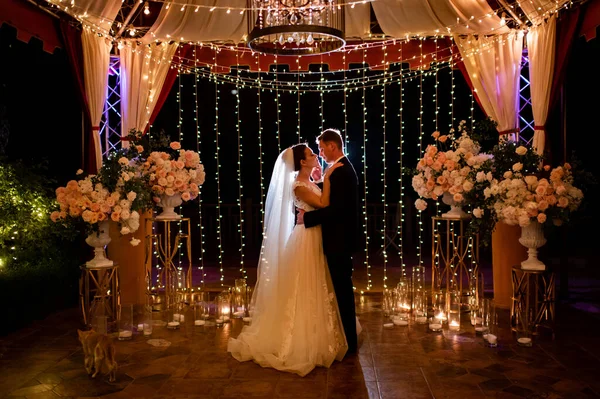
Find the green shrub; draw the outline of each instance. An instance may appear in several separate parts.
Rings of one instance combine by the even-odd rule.
[[[55,197],[52,189],[56,184],[53,180],[47,177],[48,171],[44,165],[33,168],[18,162],[0,162],[0,298],[9,310],[0,326],[0,333],[5,333],[54,311],[77,304],[77,284],[79,273],[78,267],[86,253],[86,247],[81,236],[73,229],[52,222],[49,217],[50,211],[55,205]]]

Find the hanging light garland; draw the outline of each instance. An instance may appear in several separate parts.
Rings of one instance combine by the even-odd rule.
[[[399,173],[399,177],[398,181],[399,185],[399,202],[397,206],[400,208],[397,212],[400,216],[397,227],[397,235],[399,238],[398,253],[401,269],[401,277],[406,279],[406,266],[404,260],[403,237],[404,209],[404,181],[403,177],[404,173],[403,163],[404,151],[404,118],[403,120],[404,94],[403,79],[398,80],[399,89],[400,105],[398,114],[399,122],[399,144],[398,149],[399,157],[398,161]],[[402,45],[399,49],[400,54],[398,58],[402,60]]]
[[[205,283],[204,259],[205,249],[205,240],[202,213],[202,185],[199,186],[198,203],[198,213],[199,221],[197,226],[199,231],[200,241],[199,239],[200,246],[198,262],[199,262],[200,278],[201,287],[204,287]],[[194,91],[195,111],[195,115],[194,119],[196,127],[196,149],[202,160],[201,151],[201,139],[200,120],[198,100],[198,76],[197,69],[194,78]],[[194,46],[194,55],[196,54]]]
[[[386,149],[387,139],[386,135],[387,123],[386,114],[387,110],[386,85],[381,86],[382,93],[381,97],[382,107],[382,144],[381,148],[382,154],[382,168],[381,177],[383,189],[382,194],[383,215],[382,216],[382,240],[383,270],[383,288],[387,290],[387,263],[388,263],[386,247],[387,233],[387,210],[386,193],[387,189],[386,176]],[[386,64],[386,49],[384,46],[384,64]],[[387,79],[385,73],[384,75],[384,83]]]
[[[362,111],[363,133],[363,142],[362,146],[363,160],[363,180],[364,184],[363,207],[363,213],[365,241],[365,262],[367,273],[367,285],[366,289],[369,290],[372,288],[371,269],[369,258],[369,244],[368,225],[367,202],[368,191],[367,164],[367,124],[366,87],[362,86]],[[364,49],[362,55],[363,59],[362,63],[363,67],[362,71],[363,79],[365,78],[365,52]]]
[[[216,213],[217,221],[216,225],[217,231],[218,261],[219,262],[220,278],[220,285],[223,286],[224,282],[223,256],[222,239],[221,214],[221,195],[220,172],[221,167],[219,159],[219,149],[220,151],[219,142],[220,133],[219,126],[219,103],[220,95],[219,86],[215,78],[215,120],[214,124],[215,134],[215,156],[216,166],[217,166],[215,175],[217,186],[217,200],[216,205],[217,215]],[[216,53],[215,55],[215,65],[216,63]]]
[[[236,77],[237,77],[235,89],[235,108],[236,122],[237,138],[238,152],[237,167],[238,189],[238,195],[237,204],[239,208],[239,214],[238,233],[240,237],[240,271],[242,278],[247,279],[244,263],[244,248],[245,244],[244,227],[244,219],[243,194],[242,171],[242,165],[243,149],[240,108],[240,97],[239,70],[240,70],[239,57],[236,57]]]

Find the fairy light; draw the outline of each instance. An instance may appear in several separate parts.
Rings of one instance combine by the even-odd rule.
[[[198,211],[199,221],[197,226],[200,234],[200,248],[199,252],[200,254],[198,259],[201,278],[200,282],[203,288],[205,284],[204,258],[205,250],[205,242],[204,229],[202,215],[202,185],[199,185],[198,204]],[[195,111],[195,115],[194,119],[196,126],[196,149],[202,160],[201,151],[201,134],[199,118],[198,93],[198,77],[197,68],[195,68],[194,79],[194,89]],[[193,46],[193,55],[196,60],[196,46]]]
[[[277,89],[275,98],[276,106],[276,128],[277,142],[278,154],[281,153],[281,138],[280,127],[281,123],[280,114],[280,91]],[[278,74],[279,70],[278,65],[278,59],[277,55],[274,56],[275,68],[275,82],[277,85]]]
[[[349,137],[347,131],[348,122],[347,119],[347,88],[345,87],[343,91],[343,118],[344,128],[342,133],[344,145],[344,154],[349,157],[348,147]],[[346,72],[347,68],[346,59],[346,52],[343,52],[343,66],[344,66],[343,75],[344,81],[346,78]],[[356,288],[353,284],[353,290],[356,290]],[[354,266],[352,266],[352,270],[354,273]]]
[[[300,56],[298,56],[296,60],[297,66],[297,105],[296,109],[297,119],[297,131],[298,143],[301,143],[302,140],[301,135],[301,101],[300,78]]]
[[[399,86],[399,91],[400,105],[398,114],[399,120],[399,145],[398,149],[399,157],[398,163],[399,171],[399,201],[398,205],[400,208],[400,220],[397,227],[397,236],[399,237],[398,254],[400,260],[401,270],[401,274],[403,278],[406,277],[406,266],[404,262],[403,245],[403,225],[405,216],[404,211],[404,181],[403,176],[404,138],[403,134],[404,130],[403,107],[404,107],[404,92],[403,81],[401,78],[398,82]],[[400,54],[399,58],[402,59],[402,44],[399,50]],[[400,67],[402,70],[402,63],[400,63]]]
[[[382,115],[382,123],[383,121],[382,131],[383,135],[382,140],[382,167],[381,178],[383,187],[382,198],[383,209],[382,232],[383,274],[383,288],[387,290],[387,265],[386,236],[387,227],[386,223],[387,215],[386,193],[387,189],[386,178],[386,146],[387,142],[386,133],[387,122],[386,117],[386,112],[387,108],[386,103],[386,86],[383,84],[381,88],[382,92],[382,104],[383,108]],[[386,46],[384,49],[384,66],[386,63],[386,55],[387,57]],[[384,82],[386,82],[385,73],[384,75]]]
[[[243,149],[240,113],[240,103],[239,62],[239,53],[236,53],[236,78],[237,76],[235,93],[236,99],[235,109],[236,119],[237,140],[238,148],[237,172],[238,178],[238,198],[239,216],[238,231],[240,238],[240,272],[243,278],[247,279],[244,263],[244,248],[245,244],[244,227],[244,209],[242,205],[243,191],[242,174],[241,170],[242,166]]]
[[[364,223],[365,245],[365,263],[367,271],[367,290],[371,290],[372,283],[368,249],[369,244],[368,227],[367,202],[368,189],[367,180],[367,154],[366,150],[367,136],[367,127],[366,122],[367,118],[366,97],[366,89],[363,85],[362,90],[362,100],[363,122],[363,143],[362,147],[363,159],[363,173],[364,185],[363,208]],[[364,81],[365,75],[365,49],[362,50],[362,66],[363,64],[362,75]]]
[[[449,130],[455,125],[454,106],[455,83],[454,80],[454,70],[452,67],[452,61],[454,58],[454,51],[453,53],[454,46],[454,42],[452,37],[451,39],[452,43],[449,47],[450,51],[450,68],[449,68],[451,84],[450,97],[451,102],[450,103],[450,109],[449,113],[450,115]]]
[[[319,98],[319,105],[320,127],[320,131],[323,132],[325,119],[324,118],[324,99],[323,95],[324,91],[323,86],[322,87],[324,81],[323,70],[323,57],[321,53],[320,58],[319,73],[319,77],[320,85],[318,86]]]
[[[177,127],[178,131],[178,140],[181,144],[183,139],[183,116],[182,99],[183,83],[182,78],[182,74],[178,74],[178,90],[177,94],[178,112],[178,123]],[[180,241],[176,249],[177,251],[177,265],[178,263],[176,274],[177,272],[177,289],[181,289],[182,269],[182,242]],[[178,233],[181,237],[182,233],[182,222],[180,220],[177,224],[178,228]],[[183,217],[183,212],[180,206],[179,211],[180,217]],[[169,268],[168,266],[165,272],[167,273]]]
[[[219,159],[219,138],[220,134],[219,129],[219,101],[220,97],[219,86],[215,78],[215,122],[214,126],[215,130],[215,158],[217,167],[215,175],[217,186],[217,201],[216,205],[217,213],[217,234],[218,258],[220,269],[220,283],[223,287],[224,280],[223,257],[221,226],[221,196],[220,173],[221,166]],[[217,51],[214,54],[215,65],[216,65],[217,55]]]
[[[423,69],[422,58],[419,67],[418,92],[419,92],[419,112],[418,116],[419,128],[419,144],[418,142],[419,156],[422,157],[423,155]],[[422,267],[423,265],[422,255],[423,235],[423,218],[422,211],[419,211],[417,216],[418,232],[417,257],[419,266]],[[422,41],[419,45],[421,53],[421,58],[422,56]]]
[[[439,107],[438,94],[439,76],[437,70],[434,73],[435,80],[434,93],[435,114],[434,117],[435,131],[438,131],[439,127],[438,125]],[[436,221],[435,226],[432,233],[432,245],[435,247],[437,244],[438,236],[436,233],[439,229],[441,225],[441,221]],[[440,214],[440,203],[438,198],[435,202],[436,210],[436,215],[439,216]],[[435,262],[435,267],[439,269],[439,256],[436,255],[432,261]],[[438,50],[438,43],[437,38],[434,40],[436,51]],[[434,59],[437,65],[437,51],[434,55]]]
[[[262,81],[261,74],[262,73],[260,63],[260,54],[256,53],[256,62],[258,66],[258,77],[259,88],[257,91],[257,106],[256,110],[258,118],[258,134],[259,156],[259,166],[260,188],[260,196],[261,218],[261,223],[263,223],[264,215],[264,188],[263,161],[264,157],[263,148],[263,142],[262,138],[263,128],[261,112],[262,105],[261,100],[261,93],[262,89],[260,86]]]

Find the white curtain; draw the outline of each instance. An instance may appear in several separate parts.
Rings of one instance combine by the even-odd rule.
[[[99,170],[102,165],[102,153],[99,132],[99,127],[106,98],[107,93],[108,73],[112,43],[110,39],[104,36],[100,36],[89,28],[84,27],[82,31],[83,62],[84,72],[84,82],[86,95],[90,113],[93,132],[93,137],[96,156],[96,164]]]
[[[178,44],[174,43],[169,44],[165,42],[158,44],[141,45],[134,41],[128,41],[122,44],[120,51],[121,79],[121,108],[122,116],[121,135],[126,136],[131,128],[143,131],[148,123],[160,94]]]
[[[570,0],[556,0],[552,1],[544,0],[516,0],[519,6],[527,18],[532,24],[534,26],[541,24],[550,13],[556,14],[554,12],[560,8]]]
[[[78,20],[82,21],[92,29],[104,34],[108,34],[119,11],[124,0],[79,0],[66,2],[63,0],[49,0],[51,3],[56,4],[59,9],[69,14]]]
[[[518,105],[520,69],[523,45],[523,31],[513,31],[507,34],[490,37],[476,37],[472,35],[464,38],[455,36],[455,40],[476,93],[486,114],[498,123],[498,131],[504,134],[517,132],[518,122],[517,118],[518,110]]]
[[[246,0],[184,0],[176,4],[165,3],[154,24],[142,39],[146,44],[157,40],[164,41],[176,40],[190,42],[215,41],[219,40],[226,41],[240,42],[247,33],[247,12],[240,14],[239,10],[247,6]],[[234,9],[228,13],[224,7],[230,7]],[[209,7],[213,6],[219,6],[211,12]],[[184,7],[181,11],[183,4],[190,4]],[[199,5],[204,6],[199,8],[193,7]]]
[[[543,154],[545,145],[545,125],[547,118],[554,67],[556,31],[556,16],[554,13],[546,22],[531,28],[527,34],[527,39],[529,62],[532,107],[534,120],[534,128],[533,147],[539,155]]]
[[[368,38],[370,31],[370,3],[362,3],[354,4],[354,6],[349,5],[345,5],[345,34],[346,40],[353,38]]]
[[[392,37],[401,38],[414,35],[465,34],[475,33],[486,34],[496,34],[507,33],[509,30],[502,19],[497,16],[486,1],[460,0],[449,1],[427,0],[378,0],[371,3],[377,19],[383,32]],[[450,26],[450,32],[445,28]]]

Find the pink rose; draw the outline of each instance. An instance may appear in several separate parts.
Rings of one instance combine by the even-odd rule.
[[[57,211],[53,211],[50,216],[50,217],[53,222],[57,222],[58,219],[59,221],[60,215],[61,214]]]

